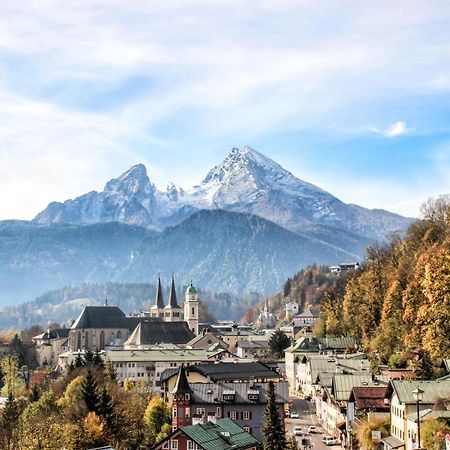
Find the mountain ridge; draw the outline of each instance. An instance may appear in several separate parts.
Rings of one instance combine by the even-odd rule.
[[[393,232],[405,230],[412,220],[381,209],[371,210],[357,205],[347,204],[320,188],[297,177],[274,161],[246,145],[241,149],[233,148],[223,161],[211,169],[199,184],[187,191],[177,187],[169,181],[165,193],[150,182],[144,164],[135,165],[119,177],[107,182],[103,191],[99,192],[94,191],[63,203],[53,202],[32,220],[37,223],[46,224],[67,222],[72,223],[92,223],[104,221],[116,221],[161,230],[168,225],[177,225],[190,214],[202,209],[220,209],[255,214],[293,231],[300,232],[305,228],[314,225],[327,225],[380,241]]]

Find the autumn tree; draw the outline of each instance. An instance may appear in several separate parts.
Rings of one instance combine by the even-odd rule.
[[[171,411],[169,406],[160,396],[153,396],[150,400],[145,411],[144,418],[144,426],[145,440],[148,445],[154,444],[157,440],[158,436],[161,440],[161,436],[159,436],[163,427],[165,425],[170,423],[171,415]]]

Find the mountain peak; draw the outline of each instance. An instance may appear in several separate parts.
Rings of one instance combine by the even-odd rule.
[[[112,179],[105,184],[104,192],[111,193],[120,193],[128,196],[132,196],[141,193],[149,194],[153,193],[154,189],[147,174],[146,167],[142,164],[138,164],[133,166],[117,178]]]

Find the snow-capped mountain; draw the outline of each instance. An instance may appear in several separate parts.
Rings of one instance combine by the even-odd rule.
[[[291,173],[269,158],[247,146],[241,149],[233,148],[223,162],[211,170],[199,185],[186,192],[169,181],[166,190],[158,190],[150,181],[143,165],[136,165],[119,177],[108,182],[101,193],[93,192],[63,203],[52,203],[33,220],[38,223],[44,224],[61,223],[91,223],[113,221],[159,229],[180,223],[191,214],[202,209],[221,209],[255,214],[296,232],[305,232],[321,226],[331,227],[374,239],[382,239],[392,232],[405,229],[412,220],[381,210],[370,210],[354,205],[346,204],[320,188],[297,178]]]

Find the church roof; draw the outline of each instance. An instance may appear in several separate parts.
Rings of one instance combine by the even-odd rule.
[[[190,329],[186,322],[173,322],[153,321],[145,320],[138,324],[128,339],[124,344],[126,346],[139,346],[163,343],[185,344],[191,340],[196,336]]]
[[[169,297],[169,302],[167,306],[164,308],[173,308],[180,309],[180,307],[177,303],[176,289],[175,288],[174,278],[172,277],[171,283],[171,287]]]
[[[164,308],[164,303],[162,289],[160,277],[158,277],[158,283],[156,297],[156,307],[159,308]]]
[[[88,329],[92,328],[119,329],[128,329],[129,325],[126,316],[120,308],[116,306],[86,306],[70,329]]]

